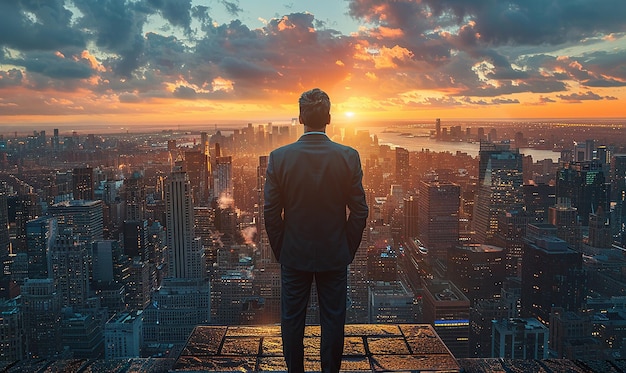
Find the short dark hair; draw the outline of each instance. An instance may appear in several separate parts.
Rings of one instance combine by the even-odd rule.
[[[311,128],[323,128],[330,120],[330,105],[331,107],[329,96],[323,91],[318,88],[314,88],[301,94],[299,99],[300,115],[302,123]]]

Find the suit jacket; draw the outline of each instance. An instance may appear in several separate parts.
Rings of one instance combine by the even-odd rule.
[[[264,194],[264,208],[265,226],[273,253],[280,263],[297,270],[316,272],[341,269],[351,263],[360,244],[368,213],[362,181],[363,174],[359,154],[355,149],[333,142],[324,133],[315,132],[305,134],[296,142],[271,151],[268,161]]]

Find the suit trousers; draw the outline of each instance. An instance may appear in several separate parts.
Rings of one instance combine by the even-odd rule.
[[[320,313],[321,338],[320,353],[321,367],[323,372],[339,372],[343,351],[347,293],[347,267],[341,270],[334,271],[314,272],[300,271],[281,265],[281,330],[283,346],[283,351],[288,371],[294,373],[304,372],[304,346],[303,342],[307,308],[310,296],[312,281],[315,279]]]

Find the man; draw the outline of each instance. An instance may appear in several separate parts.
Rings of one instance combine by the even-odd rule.
[[[284,356],[289,372],[304,372],[304,352],[303,341],[306,313],[312,281],[315,280],[320,310],[321,338],[320,349],[322,372],[339,372],[343,351],[347,290],[347,266],[351,263],[360,244],[368,213],[362,181],[362,172],[359,154],[352,148],[331,141],[324,132],[330,121],[330,100],[326,93],[317,88],[303,93],[299,100],[300,111],[299,122],[304,125],[304,133],[297,142],[278,148],[270,153],[267,169],[265,188],[265,226],[273,253],[281,265],[281,328]]]

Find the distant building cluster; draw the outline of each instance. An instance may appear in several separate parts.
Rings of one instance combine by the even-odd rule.
[[[228,130],[134,134],[89,135],[36,132],[27,136],[0,135],[0,361],[49,358],[120,359],[176,356],[196,326],[274,324],[280,322],[280,268],[272,254],[264,227],[263,192],[269,151],[298,139],[304,129],[294,121],[291,125],[268,124]],[[328,137],[360,151],[370,215],[360,248],[349,268],[348,323],[430,324],[456,358],[499,357],[508,359],[589,358],[622,358],[626,357],[626,157],[623,144],[584,139],[557,143],[552,134],[540,138],[504,126],[492,129],[451,126],[445,129],[437,118],[429,140],[449,142],[452,151],[440,153],[383,145],[371,131],[329,126]],[[534,160],[523,153],[529,147],[560,149],[560,161]],[[455,142],[476,142],[480,147],[477,157],[453,150]],[[306,322],[320,323],[314,288]]]

